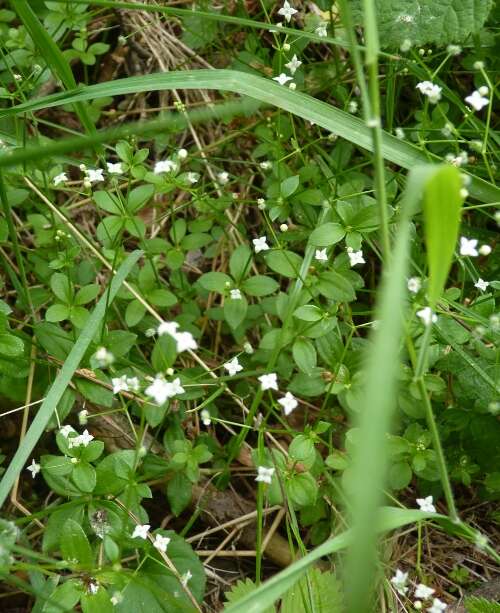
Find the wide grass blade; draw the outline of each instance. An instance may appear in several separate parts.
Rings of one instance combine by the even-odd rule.
[[[23,469],[52,415],[56,407],[72,378],[105,315],[107,309],[115,297],[122,284],[143,253],[138,250],[131,253],[118,269],[108,288],[101,297],[86,323],[40,407],[8,468],[4,474],[0,483],[0,507],[2,506],[18,476]]]
[[[21,113],[112,96],[132,94],[140,92],[176,89],[204,89],[229,91],[254,98],[262,102],[278,107],[306,120],[310,121],[369,151],[373,150],[371,131],[362,120],[301,92],[292,91],[269,79],[241,72],[229,70],[195,70],[166,73],[158,73],[121,79],[114,81],[87,86],[83,86],[72,92],[64,92],[33,100],[2,111],[0,117],[8,117]],[[428,162],[429,153],[425,154],[412,144],[402,141],[383,131],[381,147],[382,154],[385,159],[407,169]],[[500,189],[485,181],[474,177],[469,187],[470,195],[485,202],[500,201]]]
[[[429,280],[427,292],[429,305],[433,308],[441,296],[445,285],[452,262],[459,230],[463,199],[460,194],[462,184],[459,170],[451,165],[445,165],[435,172],[425,185],[423,204],[425,227],[425,237],[429,275]]]
[[[346,531],[320,545],[311,552],[288,567],[264,583],[258,588],[247,595],[240,600],[224,608],[225,613],[259,613],[269,607],[303,576],[309,567],[320,558],[345,549],[352,540],[352,531]],[[421,511],[388,507],[382,509],[377,524],[374,528],[377,532],[382,533],[429,518],[446,521],[447,517],[435,514],[424,513]]]

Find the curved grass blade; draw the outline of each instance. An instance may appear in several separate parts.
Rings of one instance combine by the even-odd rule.
[[[0,482],[0,508],[3,504],[17,477],[23,469],[63,394],[71,380],[95,334],[105,314],[106,310],[115,297],[122,284],[143,253],[138,250],[131,253],[118,269],[111,282],[109,287],[103,294],[87,321],[78,338],[46,396],[18,449],[9,465]]]
[[[369,151],[373,150],[371,131],[362,120],[304,93],[290,90],[269,79],[232,70],[196,70],[152,74],[81,87],[71,92],[64,92],[33,100],[2,111],[0,117],[12,116],[22,112],[32,111],[111,96],[132,94],[137,92],[156,91],[175,89],[213,89],[223,91],[229,91],[250,97],[285,110],[304,119],[308,120]],[[382,133],[381,153],[385,159],[407,169],[427,163],[429,154],[425,154],[412,144],[401,141],[386,132]],[[500,201],[500,188],[474,176],[468,189],[473,197],[485,202]]]

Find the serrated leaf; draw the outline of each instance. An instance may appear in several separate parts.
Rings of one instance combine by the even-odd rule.
[[[232,588],[232,589],[224,594],[225,599],[227,603],[236,603],[244,597],[251,594],[257,587],[254,582],[250,579],[246,577],[245,581],[239,580],[237,582]],[[274,606],[263,608],[260,613],[275,613],[276,610]]]
[[[308,571],[307,575],[286,592],[282,601],[282,605],[281,609],[282,613],[295,613],[299,611],[313,611],[333,613],[342,613],[344,609],[341,585],[333,573],[327,572],[322,573],[319,569],[313,568]]]

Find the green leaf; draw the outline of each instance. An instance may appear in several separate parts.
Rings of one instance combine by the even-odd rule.
[[[0,354],[4,356],[13,357],[19,356],[23,354],[24,350],[24,342],[18,337],[13,334],[4,333],[0,333]]]
[[[91,284],[83,287],[78,291],[75,297],[74,304],[77,305],[84,305],[91,301],[95,299],[99,293],[101,287],[97,284]]]
[[[295,613],[299,611],[312,611],[334,613],[343,613],[345,610],[342,594],[340,581],[330,572],[322,572],[316,568],[311,568],[304,577],[286,592],[282,601],[281,613]]]
[[[106,245],[111,244],[122,230],[124,226],[124,222],[122,218],[117,216],[110,216],[105,218],[101,221],[97,227],[96,232],[96,236],[102,243]]]
[[[50,285],[53,292],[58,299],[62,302],[69,305],[72,301],[73,293],[71,285],[69,278],[65,275],[61,273],[54,273],[50,280]]]
[[[249,247],[243,244],[238,246],[233,252],[230,257],[229,264],[229,268],[232,276],[237,283],[248,274],[251,267],[252,259],[252,253]]]
[[[242,290],[247,294],[253,296],[265,296],[274,293],[278,289],[279,285],[273,278],[262,275],[255,275],[245,280],[241,285]]]
[[[70,579],[55,588],[55,590],[51,593],[49,598],[43,606],[42,613],[62,613],[66,611],[73,611],[83,592],[83,587],[81,581],[74,579]]]
[[[108,192],[102,191],[97,191],[93,193],[93,198],[98,207],[103,210],[119,217],[123,215],[123,208],[118,197]]]
[[[266,253],[264,257],[268,266],[274,271],[286,277],[295,278],[298,276],[302,262],[302,258],[295,253],[287,250],[273,250]]]
[[[64,304],[58,303],[49,307],[45,313],[45,317],[46,321],[51,322],[56,322],[63,321],[69,318],[70,312],[70,308]]]
[[[83,492],[88,493],[92,492],[96,484],[96,471],[88,462],[80,461],[74,468],[71,477],[75,485]]]
[[[232,279],[227,274],[220,272],[209,272],[204,274],[199,277],[198,281],[203,288],[209,291],[214,291],[220,293],[224,293],[228,286],[232,286]]]
[[[36,324],[35,325],[35,333],[38,341],[46,352],[60,360],[65,360],[73,347],[73,341],[70,335],[64,330],[58,326],[47,322],[41,322]]]
[[[127,326],[131,327],[137,325],[143,318],[146,312],[146,307],[139,300],[133,299],[127,306],[125,313],[125,319]]]
[[[293,343],[292,351],[293,357],[299,369],[306,374],[310,374],[316,366],[317,358],[316,350],[312,342],[306,338],[299,338]]]
[[[294,506],[299,508],[309,506],[315,503],[318,491],[318,485],[316,481],[310,473],[299,473],[292,476],[286,484],[286,492]]]
[[[425,224],[425,238],[429,271],[429,281],[427,291],[429,305],[433,307],[442,295],[452,262],[458,236],[462,204],[463,200],[459,193],[462,185],[459,170],[451,165],[446,165],[437,168],[425,183],[423,205]]]
[[[171,510],[175,516],[179,516],[188,505],[191,500],[192,494],[192,485],[189,479],[181,472],[176,472],[168,482],[167,487],[167,497]]]
[[[148,293],[147,296],[148,300],[154,305],[160,307],[169,307],[175,305],[178,301],[175,295],[171,292],[165,289],[159,288],[160,289],[155,289]]]
[[[354,300],[356,296],[352,285],[349,280],[339,273],[334,271],[329,271],[320,274],[317,286],[318,289],[321,294],[330,299],[340,302],[349,302]]]
[[[316,455],[314,445],[310,437],[303,435],[297,435],[293,440],[289,447],[289,454],[293,461],[302,463],[306,469],[310,469],[314,463]]]
[[[76,561],[79,566],[91,568],[93,563],[93,553],[86,535],[82,528],[77,522],[69,518],[61,528],[60,545],[61,552],[65,560]]]
[[[409,485],[411,481],[412,477],[412,472],[411,468],[407,462],[398,462],[391,465],[389,469],[388,477],[389,485],[392,489],[397,490],[403,489]]]
[[[243,296],[238,299],[226,298],[223,309],[224,317],[226,321],[232,329],[236,328],[244,321],[248,307],[248,303],[245,297]]]
[[[107,594],[106,590],[101,587],[95,594],[87,592],[82,595],[80,603],[83,613],[113,613],[114,609],[110,596]]]
[[[321,225],[312,231],[309,237],[309,241],[311,245],[319,247],[326,247],[337,243],[345,237],[345,229],[338,223],[329,222]]]
[[[281,182],[280,187],[280,191],[282,198],[286,198],[293,194],[297,189],[300,183],[300,176],[296,175],[287,178]]]
[[[126,208],[130,213],[135,214],[142,208],[146,205],[153,195],[154,191],[154,185],[143,185],[133,189],[130,193],[126,204]]]
[[[303,321],[312,322],[320,321],[323,317],[323,311],[318,307],[314,305],[305,305],[297,308],[293,313],[294,317]]]
[[[467,597],[464,601],[467,613],[500,613],[500,604],[497,602],[491,601],[484,598],[476,597]]]
[[[67,520],[72,519],[77,523],[81,525],[83,521],[84,513],[84,503],[76,505],[71,504],[62,508],[56,508],[49,516],[43,536],[42,552],[47,553],[56,550],[59,546],[61,527],[65,524]]]

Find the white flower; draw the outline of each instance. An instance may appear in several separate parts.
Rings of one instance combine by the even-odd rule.
[[[246,341],[243,346],[244,351],[248,354],[253,354],[254,352],[254,350],[251,344],[247,341]]]
[[[358,110],[358,102],[355,100],[351,100],[348,104],[348,112],[352,114],[355,114]]]
[[[228,172],[224,171],[223,172],[217,173],[217,177],[218,181],[221,185],[224,185],[228,183],[229,181],[229,176]]]
[[[477,282],[473,285],[477,288],[482,291],[486,291],[486,290],[490,284],[490,283],[486,281],[481,278],[479,278]]]
[[[328,261],[327,249],[325,248],[323,249],[317,249],[315,252],[315,259],[318,261]]]
[[[419,600],[415,600],[413,603],[413,607],[417,610],[421,610],[422,606],[422,602]]]
[[[327,37],[327,26],[328,24],[324,22],[317,26],[315,30],[315,34],[320,37]]]
[[[31,465],[27,467],[27,469],[32,475],[33,480],[39,472],[40,472],[41,468],[40,464],[36,463],[36,462],[33,458],[31,464]]]
[[[164,553],[166,552],[167,548],[168,545],[171,539],[169,537],[165,537],[159,534],[155,534],[155,539],[153,545],[156,549]]]
[[[267,236],[263,236],[252,240],[254,246],[255,252],[258,253],[262,251],[265,251],[269,249],[269,247],[267,244]]]
[[[283,232],[287,232],[288,230],[288,225],[286,224],[281,224],[280,227],[280,231]]]
[[[296,83],[292,82],[288,84],[288,86],[290,90],[295,91],[296,89]]]
[[[115,606],[123,601],[123,596],[121,592],[114,592],[110,599],[111,603]]]
[[[408,279],[407,284],[408,291],[415,294],[419,292],[421,288],[422,284],[421,279],[418,277],[412,277]]]
[[[351,267],[352,267],[358,264],[362,264],[365,263],[362,250],[356,251],[349,247],[347,250],[347,252],[350,262]]]
[[[230,292],[230,296],[232,300],[240,300],[242,299],[242,295],[240,290],[238,289],[231,289]]]
[[[178,152],[178,155],[179,159],[183,160],[187,158],[188,154],[188,152],[185,148],[181,148]]]
[[[173,396],[178,395],[185,393],[185,389],[181,386],[180,378],[176,377],[171,383],[171,388],[172,394]]]
[[[187,331],[183,332],[179,332],[174,335],[175,341],[176,339],[177,350],[178,354],[188,350],[195,350],[197,347],[197,343],[193,336],[190,332]]]
[[[473,93],[465,98],[465,102],[475,110],[479,111],[485,106],[489,104],[489,98],[483,97],[479,91],[475,90]]]
[[[140,387],[140,383],[138,378],[136,377],[127,377],[126,382],[130,390],[135,392],[139,391]]]
[[[286,85],[287,82],[292,80],[292,77],[290,77],[284,73],[281,73],[279,76],[275,77],[273,77],[273,80],[277,81],[280,85]]]
[[[455,56],[459,55],[462,51],[462,49],[459,45],[453,44],[449,44],[446,49],[448,54]]]
[[[298,402],[294,396],[288,391],[285,396],[277,401],[282,405],[285,415],[287,416],[298,406]]]
[[[59,184],[67,182],[68,180],[67,174],[64,172],[62,172],[54,177],[53,182],[54,186],[58,186]]]
[[[145,390],[145,395],[155,400],[158,405],[162,405],[172,396],[171,391],[171,384],[166,381],[161,377],[156,377],[151,384]]]
[[[198,182],[198,174],[194,172],[188,172],[186,176],[187,181],[191,184],[194,184]]]
[[[271,373],[262,375],[258,379],[261,383],[261,387],[262,391],[270,389],[278,390],[277,376],[276,373]]]
[[[291,6],[287,0],[285,0],[283,4],[283,7],[278,10],[278,14],[283,16],[286,22],[290,22],[293,15],[297,13],[298,11]]]
[[[193,576],[190,570],[187,570],[181,577],[181,586],[182,584],[185,588],[186,587],[188,583]]]
[[[483,96],[487,96],[489,93],[489,88],[486,86],[480,86],[478,90],[479,94]]]
[[[171,160],[167,159],[167,160],[156,162],[153,170],[154,174],[160,174],[166,172],[170,172],[175,170],[177,166],[175,162]]]
[[[270,468],[262,466],[258,466],[258,473],[256,479],[255,477],[255,481],[260,482],[271,484],[272,478],[275,471],[275,468]]]
[[[457,167],[460,167],[468,162],[468,156],[466,151],[460,151],[458,155],[455,155],[452,153],[446,155],[446,160],[453,165]]]
[[[267,170],[271,168],[272,167],[272,163],[268,160],[265,161],[261,162],[260,161],[259,165],[263,170]]]
[[[94,436],[89,433],[87,429],[81,434],[73,437],[67,437],[68,447],[71,448],[82,446],[87,447],[90,442],[94,439]]]
[[[76,431],[74,429],[71,425],[64,425],[59,431],[59,432],[63,437],[68,438],[69,434]]]
[[[477,257],[478,253],[477,249],[476,249],[478,241],[477,239],[468,239],[462,236],[460,239],[460,255],[463,256]]]
[[[121,162],[115,163],[111,163],[107,162],[107,167],[108,173],[113,174],[123,174],[123,167]]]
[[[111,383],[113,388],[113,394],[117,394],[123,391],[129,391],[129,387],[127,381],[127,377],[128,376],[124,375],[123,376],[111,379]]]
[[[395,137],[401,140],[405,138],[405,134],[403,129],[401,127],[397,127],[396,129],[395,127]]]
[[[442,87],[436,85],[429,81],[424,81],[419,83],[418,83],[416,87],[423,95],[427,96],[432,104],[436,104],[441,98]]]
[[[408,590],[406,584],[408,580],[408,572],[405,573],[398,569],[397,569],[395,574],[390,580],[399,594],[404,596]]]
[[[231,361],[227,362],[223,365],[224,369],[228,371],[229,376],[233,376],[242,370],[243,370],[243,367],[239,362],[237,357],[234,357]]]
[[[101,169],[90,169],[86,171],[86,179],[91,183],[95,183],[104,181],[103,170]]]
[[[168,334],[174,337],[177,332],[179,325],[177,322],[169,322],[163,321],[158,327],[157,332],[159,336],[161,336],[165,334]]]
[[[287,64],[286,62],[285,67],[289,69],[291,75],[294,75],[296,71],[302,64],[302,62],[298,59],[296,54],[295,53],[293,57]]]
[[[489,245],[485,244],[480,247],[478,251],[480,255],[486,256],[490,254],[492,250],[492,249]]]
[[[91,594],[96,594],[99,590],[99,585],[97,582],[93,582],[93,581],[88,584],[88,592]]]
[[[207,409],[203,409],[200,414],[200,415],[203,425],[207,426],[207,427],[211,425],[211,418],[210,413]]]
[[[104,347],[98,348],[93,357],[97,363],[100,368],[105,368],[111,365],[115,361],[114,355],[110,352]]]
[[[144,525],[136,525],[132,534],[132,538],[136,538],[147,539],[149,528],[150,530],[150,525],[146,524]]]
[[[417,312],[416,315],[421,319],[425,326],[429,326],[433,323],[436,323],[437,319],[436,314],[432,311],[431,307],[427,306]]]
[[[440,613],[446,609],[447,605],[437,598],[436,597],[433,601],[433,602],[431,607],[427,609],[428,613]]]
[[[257,201],[258,206],[259,210],[264,210],[266,207],[266,202],[264,198],[258,198]]]
[[[79,424],[82,425],[82,426],[87,424],[88,420],[88,411],[84,409],[78,413],[78,416]]]
[[[420,583],[421,584],[418,584],[415,590],[414,597],[420,599],[426,600],[426,599],[430,598],[435,591],[434,589],[429,587],[424,584]]]
[[[428,496],[425,498],[417,498],[416,501],[418,505],[423,512],[430,513],[435,513],[437,512],[435,507],[433,503],[433,496]]]

